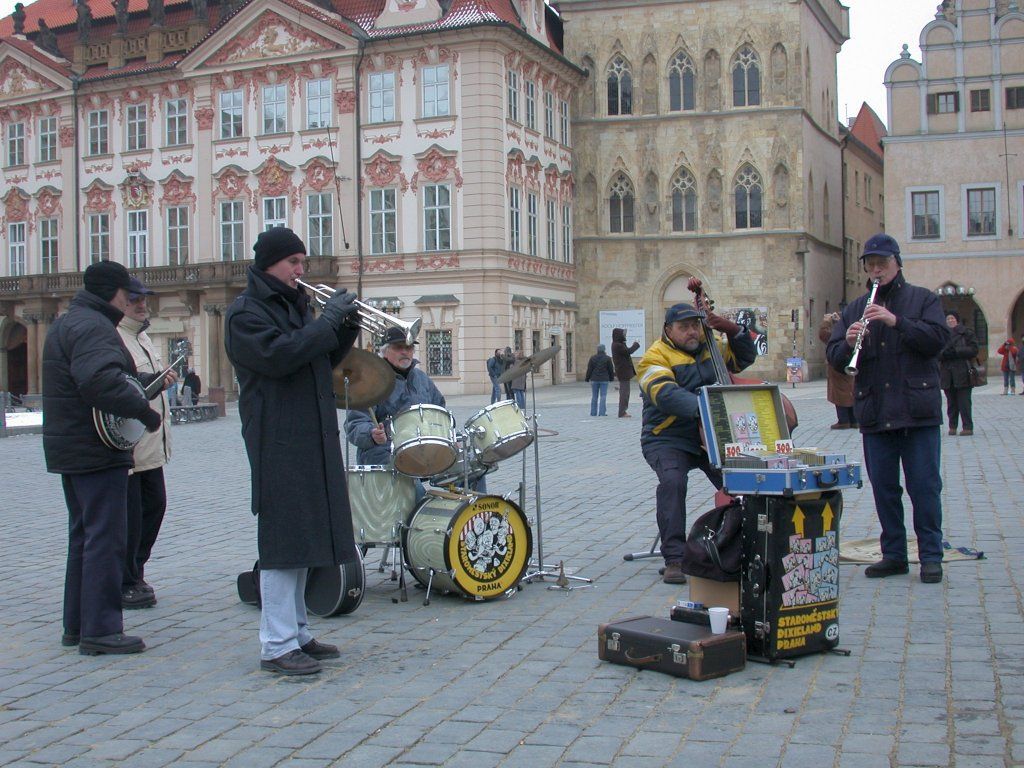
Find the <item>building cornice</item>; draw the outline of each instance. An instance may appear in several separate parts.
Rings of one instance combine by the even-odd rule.
[[[883,145],[907,143],[924,143],[936,141],[949,141],[991,139],[1001,140],[1005,134],[1002,130],[993,129],[982,131],[969,131],[953,133],[933,133],[906,135],[888,135],[882,139]],[[1024,137],[1024,129],[1006,129],[1005,137]]]

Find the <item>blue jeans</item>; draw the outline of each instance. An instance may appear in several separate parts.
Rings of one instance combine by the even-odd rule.
[[[492,389],[490,402],[492,404],[501,400],[501,386],[496,378],[491,378]]]
[[[1004,384],[1004,388],[1015,389],[1016,371],[1003,371]]]
[[[308,628],[304,594],[308,569],[284,569],[260,570],[261,619],[260,624],[261,660],[275,659],[306,644],[313,638]]]
[[[913,506],[913,522],[921,562],[938,562],[943,560],[940,458],[940,428],[933,426],[906,429],[863,435],[864,461],[871,483],[877,514],[882,530],[880,541],[883,558],[907,562],[906,530],[900,482],[900,466],[901,460],[907,492]]]
[[[590,416],[606,416],[606,400],[609,381],[591,381],[592,393],[590,412]]]
[[[521,410],[525,410],[525,390],[518,389],[514,389],[513,392],[516,402],[518,406]]]

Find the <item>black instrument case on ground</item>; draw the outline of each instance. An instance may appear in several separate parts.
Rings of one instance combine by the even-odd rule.
[[[656,617],[642,616],[600,625],[598,631],[598,655],[600,659],[625,666],[654,670],[699,681],[720,677],[744,668],[746,660],[746,639],[743,633],[730,631],[718,635],[712,634],[709,628]]]

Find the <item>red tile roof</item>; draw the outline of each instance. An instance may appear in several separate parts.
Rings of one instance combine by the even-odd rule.
[[[887,136],[887,131],[883,122],[870,106],[864,101],[850,129],[850,133],[867,147],[881,155],[883,154],[882,138]]]

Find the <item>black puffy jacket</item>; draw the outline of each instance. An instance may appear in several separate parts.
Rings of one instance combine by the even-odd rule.
[[[57,318],[47,334],[43,349],[42,377],[43,411],[43,448],[48,472],[64,474],[77,474],[133,465],[132,450],[120,451],[106,447],[100,440],[94,425],[92,413],[93,406],[122,417],[140,418],[150,410],[148,400],[126,381],[126,375],[137,376],[135,366],[116,329],[123,314],[108,302],[84,290],[73,296],[68,312]]]

